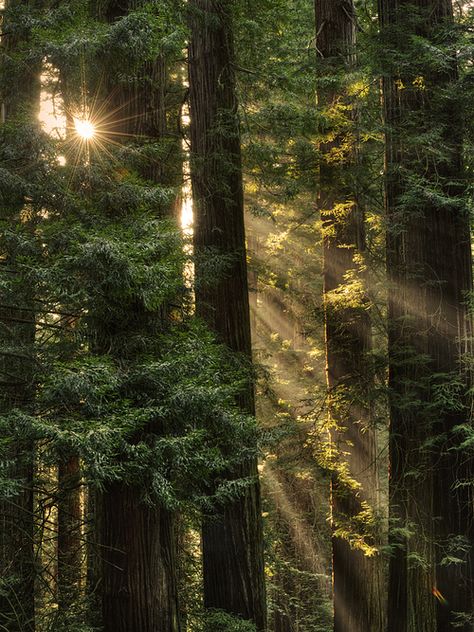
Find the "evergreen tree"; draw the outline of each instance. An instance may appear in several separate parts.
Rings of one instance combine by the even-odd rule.
[[[179,631],[176,579],[176,538],[173,513],[156,502],[151,507],[144,503],[138,488],[119,482],[106,486],[99,499],[101,532],[100,547],[102,560],[101,579],[102,614],[104,630],[146,632],[158,629],[170,632]],[[104,125],[103,135],[112,141],[127,144],[127,139],[140,139],[159,147],[162,155],[146,162],[138,171],[141,176],[156,185],[164,187],[179,184],[180,176],[179,164],[180,144],[177,136],[179,109],[169,78],[168,60],[159,56],[149,61],[136,60],[137,69],[127,82],[120,80],[110,67],[105,69],[104,88],[96,88],[105,94],[105,106],[111,110],[110,118]],[[133,10],[142,7],[144,2],[102,2],[97,13],[116,29],[126,34],[127,20],[140,19],[139,12],[134,17]],[[136,327],[147,327],[148,313],[142,304],[130,305],[129,323],[132,336]],[[110,345],[108,322],[98,324],[102,331],[99,335],[101,352]],[[168,207],[162,216],[172,215],[174,210],[172,197]],[[166,305],[162,316],[164,329],[169,314]],[[163,432],[151,424],[148,432]],[[125,351],[124,362],[133,361]]]
[[[5,7],[2,25],[2,162],[9,165],[14,174],[2,182],[1,223],[0,376],[1,384],[0,404],[3,476],[7,476],[1,495],[0,563],[1,567],[0,600],[0,624],[6,630],[22,632],[34,630],[34,581],[35,577],[33,484],[34,442],[21,431],[21,413],[32,413],[34,403],[35,370],[34,366],[35,306],[29,271],[31,260],[31,236],[34,232],[40,209],[28,199],[28,185],[22,178],[22,173],[30,168],[38,175],[36,160],[41,163],[38,120],[40,89],[40,60],[29,55],[30,28],[25,16],[36,12],[40,3],[21,0],[9,0]]]
[[[472,6],[447,0],[188,0],[67,0],[62,3],[10,0],[2,4],[0,84],[0,557],[0,627],[11,632],[56,631],[271,632],[441,632],[474,630],[472,366],[472,273],[470,224],[472,207]],[[195,242],[176,222],[189,168],[194,188]],[[187,165],[188,97],[190,102],[190,159]],[[380,553],[387,549],[388,592]],[[381,75],[384,121],[380,116]],[[383,621],[388,596],[388,627]],[[257,469],[259,450],[266,457]]]
[[[325,319],[328,396],[335,455],[335,468],[332,485],[333,553],[334,625],[335,632],[380,631],[383,626],[383,600],[380,594],[378,560],[367,556],[373,541],[365,549],[351,541],[351,530],[357,529],[357,517],[374,511],[377,491],[376,448],[370,400],[371,378],[370,351],[372,346],[370,318],[363,280],[360,271],[366,241],[363,210],[354,185],[351,169],[356,157],[353,110],[344,124],[328,133],[329,140],[320,145],[321,156],[319,202],[323,222]],[[318,91],[318,102],[329,118],[341,119],[343,111],[351,108],[343,88],[344,75],[354,69],[356,53],[356,17],[353,3],[346,0],[316,0],[316,47],[322,74]],[[348,295],[346,288],[351,274],[359,283],[359,297],[354,289]]]
[[[217,0],[193,0],[189,5],[191,32],[189,59],[192,171],[192,178],[195,207],[194,241],[196,260],[196,312],[232,351],[251,358],[250,320],[246,257],[240,136],[234,68],[234,54],[232,20],[232,2]],[[228,472],[231,478],[249,477],[252,482],[239,500],[221,507],[219,515],[204,519],[202,535],[205,607],[223,610],[254,622],[260,631],[266,628],[262,527],[258,476],[256,459],[248,459],[233,472]],[[242,387],[239,399],[242,409],[251,414],[255,412],[253,385],[250,381]],[[206,258],[216,254],[225,260],[223,267],[212,280],[206,270]]]
[[[468,293],[473,290],[469,219],[463,187],[461,111],[456,88],[457,78],[456,57],[452,25],[452,3],[444,1],[379,2],[384,50],[384,105],[386,128],[386,164],[387,262],[389,281],[390,441],[390,498],[392,555],[390,561],[388,628],[390,632],[472,630],[473,597],[472,510],[469,488],[472,475],[470,462],[460,440],[459,428],[469,424],[469,376],[464,364],[465,352],[470,353],[472,326],[467,303]]]

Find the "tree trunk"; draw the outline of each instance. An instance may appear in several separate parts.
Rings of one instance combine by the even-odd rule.
[[[58,603],[59,611],[66,615],[71,607],[77,606],[80,599],[80,587],[82,575],[82,517],[81,494],[81,476],[80,461],[78,457],[72,456],[58,464],[58,536],[57,545],[58,565],[57,569]]]
[[[231,350],[251,358],[251,340],[243,204],[243,192],[239,125],[233,64],[234,60],[231,17],[231,2],[224,0],[191,0],[189,4],[191,31],[189,51],[189,66],[192,158],[191,162],[194,199],[194,241],[196,257],[196,311]],[[264,630],[266,623],[262,528],[257,463],[255,459],[242,464],[239,472],[228,473],[230,477],[254,477],[256,482],[237,500],[224,506],[219,517],[204,520],[202,535],[204,583],[204,603],[207,608],[216,608],[255,622],[258,630]],[[227,266],[217,279],[208,279],[205,259],[209,252],[226,256]],[[240,403],[245,412],[255,414],[253,385],[249,382],[241,396]]]
[[[141,500],[141,489],[122,483],[108,484],[100,497],[100,554],[102,558],[100,588],[104,632],[180,632],[177,586],[175,516],[159,504],[148,506]],[[103,132],[114,142],[127,142],[128,137],[145,137],[167,145],[168,154],[144,166],[140,175],[150,181],[165,186],[177,185],[181,176],[179,139],[177,135],[179,108],[169,94],[170,81],[167,63],[162,57],[141,66],[136,84],[109,85],[108,107],[115,117],[108,120]],[[98,2],[98,15],[109,22],[119,19],[144,3],[140,0]],[[105,335],[107,339],[107,323],[103,323]],[[169,214],[173,215],[175,208],[169,208]],[[138,313],[136,321],[142,317]]]
[[[103,553],[102,586],[102,609],[104,630],[112,632],[166,632],[179,630],[176,588],[176,560],[174,524],[173,516],[163,508],[149,507],[140,502],[139,490],[117,483],[108,486],[102,497],[103,507],[102,549]]]
[[[463,358],[472,351],[469,342],[472,326],[465,297],[472,288],[472,275],[469,218],[463,201],[462,176],[462,124],[459,107],[453,94],[457,73],[454,49],[445,66],[421,68],[416,55],[412,53],[401,76],[393,65],[388,64],[383,83],[384,107],[386,127],[386,168],[387,262],[389,281],[390,498],[392,556],[390,560],[389,595],[389,632],[446,632],[454,629],[472,632],[474,623],[460,620],[455,613],[465,613],[471,618],[474,611],[474,522],[469,486],[457,486],[458,481],[472,479],[472,459],[461,450],[456,426],[470,423],[467,396],[469,377],[462,365]],[[392,51],[406,56],[411,34],[445,47],[447,42],[441,30],[452,23],[452,6],[449,0],[379,1],[379,9],[382,31]],[[424,144],[422,135],[434,131],[439,134],[442,157]],[[457,385],[449,401],[440,402],[439,388],[448,394],[454,381]],[[461,559],[462,563],[445,563],[448,553]],[[411,188],[416,179],[422,183],[415,197]],[[417,8],[417,15],[407,10],[408,4]],[[421,141],[412,142],[420,134]]]
[[[327,376],[333,442],[337,453],[332,485],[332,511],[334,528],[348,524],[363,508],[363,500],[375,510],[377,483],[375,431],[373,427],[369,393],[372,384],[369,355],[372,345],[370,319],[365,298],[356,306],[344,304],[344,295],[338,294],[346,282],[348,273],[357,271],[356,256],[365,250],[364,216],[350,182],[350,169],[354,162],[357,149],[342,130],[335,139],[320,145],[321,154],[319,202],[323,223],[325,317]],[[379,632],[383,627],[384,610],[381,595],[383,588],[378,557],[369,558],[362,551],[352,548],[348,539],[334,535],[333,541],[334,632]],[[315,0],[317,52],[322,59],[319,63],[324,76],[341,76],[353,66],[355,58],[355,16],[352,0]],[[345,100],[344,89],[319,87],[318,103],[329,110]]]
[[[11,632],[33,632],[35,628],[34,589],[35,570],[34,561],[34,521],[33,498],[34,444],[29,439],[17,440],[15,436],[16,429],[3,427],[1,440],[7,444],[5,458],[12,463],[5,469],[6,476],[19,487],[14,493],[1,499],[0,508],[0,580],[2,584],[0,602],[0,627]],[[0,379],[1,383],[0,414],[7,415],[15,409],[31,414],[34,395],[34,365],[35,315],[32,290],[29,282],[22,278],[16,262],[17,253],[13,250],[7,250],[1,253],[2,276],[6,274],[6,287],[2,294],[0,317]],[[25,5],[32,9],[39,3],[25,0],[8,0],[2,28],[2,61],[3,71],[9,82],[8,91],[2,91],[2,123],[32,128],[37,122],[40,99],[40,70],[37,65],[28,65],[22,60],[11,61],[28,45],[28,34],[21,30],[21,35],[8,34],[9,10],[15,10]],[[24,199],[20,196],[2,204],[8,209],[2,217],[2,223],[12,230],[21,224],[20,214],[25,204]],[[31,160],[31,156],[22,154],[24,150],[19,147],[19,160]],[[25,232],[30,232],[30,226],[24,225]]]

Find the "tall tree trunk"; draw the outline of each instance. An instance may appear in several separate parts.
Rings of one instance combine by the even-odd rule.
[[[100,553],[102,558],[100,588],[104,632],[176,632],[180,631],[177,584],[175,516],[159,504],[148,506],[142,500],[141,489],[122,483],[114,483],[106,486],[100,497]],[[117,120],[109,119],[103,133],[110,134],[112,142],[126,142],[129,137],[144,137],[167,145],[168,153],[144,166],[140,175],[150,181],[165,186],[178,185],[181,174],[179,163],[181,153],[177,131],[178,127],[179,106],[169,95],[170,81],[167,61],[158,57],[155,61],[144,63],[134,84],[108,85],[110,90],[108,106]],[[98,2],[100,17],[110,22],[125,16],[130,11],[144,4],[142,0],[109,1]],[[107,339],[107,323],[104,323],[104,339]],[[168,210],[171,217],[175,210],[173,206]],[[140,320],[142,314],[138,313],[135,320]]]
[[[176,588],[176,541],[173,516],[163,508],[149,507],[140,501],[140,490],[120,483],[109,485],[102,496],[102,517],[101,546],[103,558],[102,579],[102,611],[104,630],[112,632],[175,632],[179,630]]]
[[[344,295],[339,293],[347,281],[348,272],[357,271],[356,256],[365,250],[364,216],[350,182],[350,168],[357,150],[342,130],[336,138],[321,145],[321,154],[319,202],[324,230],[324,283],[327,377],[333,442],[338,455],[332,482],[332,510],[334,527],[351,521],[363,509],[362,500],[374,508],[377,485],[375,430],[371,425],[372,415],[368,394],[372,384],[369,357],[371,349],[371,325],[365,299],[355,307],[344,302]],[[351,547],[347,539],[333,535],[334,632],[379,632],[383,626],[382,591],[379,560]],[[355,19],[353,2],[345,0],[315,0],[317,52],[322,59],[319,63],[323,76],[335,75],[339,78],[353,66],[355,58]],[[318,103],[329,110],[344,102],[344,89],[320,87],[318,91]],[[351,486],[347,479],[352,479],[356,486]]]
[[[196,311],[232,351],[251,357],[251,340],[246,256],[240,138],[234,70],[233,32],[231,18],[232,2],[228,0],[191,0],[189,4],[191,31],[189,55],[190,107],[191,119],[192,179],[194,198],[194,240],[196,256]],[[259,631],[265,629],[266,619],[262,529],[258,476],[256,459],[242,464],[240,471],[229,473],[229,477],[252,476],[256,482],[237,500],[224,506],[219,518],[204,520],[202,535],[204,583],[204,603],[207,608],[216,608],[255,622]],[[216,280],[207,278],[205,259],[210,253],[226,256],[228,267]],[[254,414],[255,410],[253,385],[249,383],[242,394],[240,404],[245,411]]]
[[[467,396],[469,377],[462,365],[463,357],[472,351],[469,343],[472,327],[465,296],[472,288],[472,276],[469,217],[462,200],[462,159],[462,122],[454,94],[454,84],[457,78],[455,53],[452,49],[444,67],[427,64],[424,69],[415,55],[403,65],[403,74],[388,63],[383,83],[386,136],[386,209],[388,226],[387,259],[389,282],[390,446],[390,509],[392,526],[389,589],[389,632],[446,632],[454,629],[472,632],[474,605],[474,526],[472,502],[469,487],[458,483],[472,478],[472,459],[462,451],[455,427],[470,423]],[[407,54],[407,45],[416,40],[412,36],[446,46],[445,27],[452,24],[452,6],[449,0],[380,1],[379,8],[382,32],[389,40],[381,42],[399,55]],[[425,132],[438,134],[440,154],[431,151],[422,137]],[[451,394],[451,401],[440,401],[439,388]],[[472,619],[463,623],[455,613],[465,613]],[[462,563],[449,563],[448,555],[462,559]],[[412,188],[417,181],[422,183],[415,196]],[[409,4],[419,10],[415,14],[407,8]]]
[[[9,444],[5,458],[11,462],[4,472],[17,486],[17,490],[0,501],[0,576],[2,584],[0,602],[0,627],[11,632],[33,632],[35,627],[34,616],[34,520],[33,499],[34,443],[28,439],[20,440],[15,438],[16,428],[3,428],[2,442]],[[9,415],[15,408],[30,414],[34,396],[34,370],[35,310],[30,283],[22,277],[18,267],[16,250],[8,249],[1,254],[3,273],[12,283],[7,282],[2,293],[0,315],[0,414]],[[8,34],[9,12],[24,8],[34,9],[38,2],[23,0],[8,0],[5,7],[6,11],[2,27],[2,63],[4,76],[9,80],[8,91],[4,88],[2,96],[2,123],[31,129],[37,124],[40,99],[40,70],[37,64],[29,65],[22,60],[14,59],[28,46],[29,32],[14,29]],[[1,219],[3,226],[13,230],[26,220],[19,218],[26,202],[21,195],[5,204]],[[19,160],[33,160],[26,147],[18,147]],[[30,226],[24,225],[25,232],[29,232]],[[10,139],[14,144],[13,135],[10,130]]]

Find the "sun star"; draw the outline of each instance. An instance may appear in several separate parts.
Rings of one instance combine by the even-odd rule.
[[[86,119],[82,119],[76,118],[74,121],[76,132],[78,136],[85,140],[89,140],[92,139],[95,133],[95,126],[90,120]]]

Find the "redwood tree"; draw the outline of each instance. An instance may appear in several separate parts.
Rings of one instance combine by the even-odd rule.
[[[231,0],[191,0],[189,4],[191,35],[189,49],[189,71],[191,124],[192,178],[194,201],[194,242],[196,261],[196,311],[232,351],[251,359],[251,344],[240,139],[234,60]],[[204,520],[202,534],[204,585],[204,603],[207,608],[216,608],[255,622],[258,630],[263,630],[266,624],[262,529],[259,486],[256,459],[250,459],[241,465],[240,471],[229,472],[229,478],[250,477],[254,480],[239,498],[223,506],[219,515]],[[240,404],[252,416],[255,412],[253,384],[249,381],[242,389]],[[209,278],[209,257],[218,258],[223,262],[214,278]]]
[[[143,501],[140,487],[126,482],[115,482],[106,485],[97,502],[101,565],[99,590],[101,599],[103,624],[105,632],[178,632],[180,628],[177,591],[176,538],[173,514],[158,501],[148,504]],[[99,131],[109,142],[126,144],[131,138],[162,145],[160,157],[142,160],[138,168],[140,176],[151,183],[166,186],[177,185],[181,174],[179,166],[180,147],[177,133],[179,109],[176,101],[180,94],[170,95],[169,69],[166,60],[157,55],[153,61],[140,60],[132,81],[117,81],[107,72],[106,92],[99,86],[99,93],[105,104],[99,111],[112,113],[98,123]],[[118,1],[98,2],[98,16],[113,25],[144,3],[136,0]],[[127,352],[116,345],[121,339],[111,340],[110,323],[99,321],[94,332],[96,351],[102,353],[107,349],[113,349],[112,354],[120,362],[127,361]],[[119,324],[133,336],[153,326],[156,316],[148,312],[143,304],[131,304],[128,322]],[[161,432],[151,424],[143,432]],[[166,328],[166,313],[162,313],[162,327]],[[174,206],[170,203],[168,214],[174,214]],[[134,440],[138,441],[142,438],[138,433]]]
[[[354,519],[363,509],[363,500],[374,509],[377,486],[375,432],[373,427],[369,393],[372,382],[370,375],[371,325],[366,300],[363,295],[358,304],[351,300],[349,306],[342,290],[347,282],[348,273],[360,275],[356,258],[365,252],[364,214],[351,181],[351,170],[354,166],[357,149],[352,138],[353,115],[348,118],[346,127],[331,134],[332,138],[320,146],[321,155],[319,201],[323,223],[324,286],[327,377],[333,442],[337,453],[332,483],[332,511],[334,528],[350,532]],[[334,631],[339,632],[376,632],[383,628],[383,609],[380,596],[382,590],[378,558],[368,558],[362,550],[351,547],[349,532],[346,539],[334,532],[333,547]],[[343,82],[346,73],[354,69],[356,40],[355,10],[353,2],[345,0],[316,0],[315,7],[319,74],[332,79],[330,83],[321,81],[318,90],[318,103],[330,117],[332,109],[348,103]]]
[[[379,1],[383,51],[381,57],[384,64],[383,94],[386,129],[386,183],[387,259],[389,282],[390,486],[391,548],[389,588],[389,632],[471,630],[474,607],[474,533],[471,497],[467,481],[472,479],[472,463],[461,444],[459,429],[469,424],[468,374],[462,360],[471,352],[472,325],[466,300],[472,288],[472,270],[469,219],[463,194],[462,139],[461,109],[456,90],[457,72],[450,0]],[[426,54],[427,47],[438,50],[438,56]]]
[[[1,229],[1,254],[2,294],[0,309],[0,413],[7,421],[2,423],[2,447],[6,451],[2,458],[8,465],[4,471],[14,486],[12,492],[7,492],[1,502],[0,549],[1,580],[2,584],[0,599],[0,625],[4,630],[23,632],[34,630],[34,521],[33,488],[34,442],[22,434],[15,421],[15,411],[26,414],[32,413],[34,393],[34,362],[35,316],[34,292],[27,278],[28,266],[23,265],[31,244],[38,208],[32,203],[28,204],[24,194],[25,189],[19,186],[3,196],[0,213]],[[40,3],[32,0],[10,0],[6,2],[2,31],[2,136],[4,156],[10,155],[9,167],[21,174],[28,171],[39,157],[38,151],[40,79],[40,65],[37,60],[27,62],[30,50],[30,29],[21,24],[22,14],[34,12]]]

